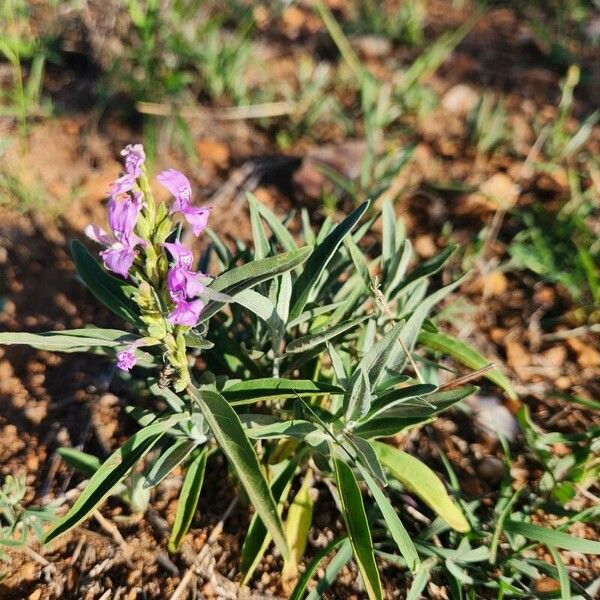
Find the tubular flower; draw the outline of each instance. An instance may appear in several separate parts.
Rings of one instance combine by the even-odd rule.
[[[141,245],[145,245],[146,242],[136,235],[133,231],[141,210],[141,202],[137,199],[133,199],[124,194],[119,197],[112,197],[108,205],[109,223],[113,233],[109,234],[99,227],[94,225],[88,225],[85,230],[86,235],[91,239],[107,247],[107,249],[100,252],[105,268],[126,278],[137,254],[135,247]]]
[[[192,228],[194,235],[199,236],[207,225],[210,208],[206,207],[194,207],[190,205],[191,199],[191,185],[187,177],[181,173],[173,169],[169,169],[159,174],[156,180],[172,194],[175,199],[170,210],[170,214],[177,213],[181,213]]]
[[[193,262],[193,253],[184,245],[178,242],[172,243],[164,243],[163,245],[171,255],[175,262],[174,266],[182,268],[186,270],[190,270]]]
[[[124,169],[127,174],[132,177],[137,178],[141,175],[141,170],[146,158],[142,144],[128,144],[121,152],[121,154],[124,158]]]
[[[130,348],[125,349],[117,353],[117,367],[124,371],[130,371],[135,365],[137,361],[135,354],[134,349]]]

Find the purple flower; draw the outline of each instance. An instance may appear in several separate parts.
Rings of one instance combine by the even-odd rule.
[[[117,367],[122,370],[126,371],[130,371],[135,365],[137,361],[133,347],[129,347],[124,350],[117,352]]]
[[[168,320],[174,324],[193,327],[197,324],[200,314],[204,307],[204,302],[199,299],[191,301],[181,300],[176,302],[175,307],[168,315]]]
[[[210,208],[206,207],[194,207],[190,205],[191,199],[191,186],[190,182],[185,175],[173,169],[169,169],[159,174],[157,179],[175,198],[170,210],[171,214],[177,212],[181,213],[187,221],[192,227],[194,235],[198,236],[205,229],[207,225]]]
[[[135,179],[131,174],[126,173],[120,177],[112,183],[109,189],[109,193],[111,197],[116,197],[120,195],[131,191],[135,183]]]
[[[146,157],[143,146],[142,144],[128,144],[121,152],[121,154],[124,158],[124,167],[126,174],[138,179],[141,174],[141,169]]]
[[[147,243],[133,232],[136,223],[142,206],[137,200],[133,200],[127,196],[122,197],[112,197],[109,203],[108,216],[113,235],[109,234],[99,227],[94,225],[88,225],[85,230],[86,235],[93,240],[109,248],[100,252],[105,268],[126,278],[137,254],[135,247]]]
[[[163,246],[168,250],[175,262],[175,266],[180,267],[186,270],[190,270],[193,262],[193,254],[187,247],[180,243],[176,242],[174,243],[164,243]]]
[[[170,295],[175,302],[182,298],[194,298],[200,295],[206,289],[201,281],[203,274],[187,270],[180,267],[172,267],[167,274],[167,284]]]

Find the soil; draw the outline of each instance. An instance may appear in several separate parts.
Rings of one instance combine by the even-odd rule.
[[[16,137],[3,159],[6,172],[18,172],[35,191],[26,204],[6,204],[0,212],[0,330],[42,331],[95,325],[122,326],[76,279],[68,250],[69,239],[81,239],[86,223],[103,221],[106,189],[119,170],[118,149],[142,136],[138,128],[109,111],[100,119],[84,100],[66,115],[31,123],[25,149]],[[529,123],[533,114],[555,115],[563,69],[550,64],[527,31],[527,25],[506,8],[487,13],[429,83],[442,97],[460,83],[475,91],[502,91],[519,152],[513,156],[474,157],[461,109],[444,103],[426,120],[414,124],[418,143],[397,204],[419,255],[426,258],[446,243],[448,222],[456,239],[469,243],[495,213],[478,194],[439,188],[439,182],[460,182],[475,190],[485,181],[494,186],[516,181],[535,137]],[[165,535],[173,518],[182,472],[176,471],[153,492],[149,512],[143,520],[113,498],[92,519],[48,547],[10,551],[11,560],[0,583],[0,599],[170,599],[237,493],[223,460],[215,457],[208,471],[199,507],[182,553],[166,553]],[[128,394],[113,377],[113,364],[83,355],[59,355],[17,347],[0,349],[0,474],[24,474],[28,488],[25,505],[60,500],[65,511],[82,479],[57,458],[56,449],[69,444],[104,457],[136,429],[124,410]],[[535,422],[553,431],[578,432],[600,423],[599,413],[561,399],[560,393],[600,399],[600,339],[592,334],[549,342],[540,333],[540,320],[567,314],[573,307],[565,291],[525,273],[504,272],[493,267],[506,258],[506,244],[518,226],[509,214],[490,248],[488,266],[474,275],[462,290],[471,310],[462,317],[463,334],[506,369]],[[300,162],[330,142],[334,156],[354,157],[338,134],[325,135],[323,143],[302,139],[283,156],[269,130],[244,122],[193,128],[198,160],[162,150],[154,168],[179,167],[193,178],[197,197],[214,205],[210,226],[230,240],[251,238],[243,192],[251,190],[279,214],[307,205],[316,222],[325,217],[313,194],[315,171]],[[479,406],[468,412],[455,411],[398,443],[443,473],[438,450],[445,452],[457,472],[466,498],[482,497],[498,489],[491,459],[503,456],[498,441],[475,416]],[[242,498],[234,507],[200,571],[198,591],[184,590],[179,598],[251,598],[284,596],[278,579],[279,557],[269,553],[246,589],[239,589],[237,574],[241,540],[252,512]],[[561,172],[544,177],[520,178],[514,205],[525,206],[538,197],[550,206],[564,198],[569,189]],[[343,529],[326,486],[321,484],[307,556],[311,556]],[[297,39],[289,39],[284,28],[268,47],[285,68],[302,47],[318,47],[310,19]],[[462,23],[466,14],[441,1],[428,4],[429,35]],[[517,438],[512,445],[515,485],[526,486],[538,481],[540,472]],[[354,570],[345,569],[326,598],[363,598]],[[387,598],[403,598],[407,586],[391,565],[381,565]],[[582,584],[600,576],[600,559],[570,557]],[[587,114],[597,98],[594,82],[578,94],[577,114]],[[519,406],[499,397],[499,391],[484,384],[482,396],[495,398],[511,417]],[[600,527],[580,526],[576,534],[599,540]],[[48,90],[60,90],[60,80],[49,72]],[[578,325],[575,314],[567,321],[549,332]],[[86,78],[76,71],[69,91]],[[6,119],[0,126],[9,134],[16,125]],[[589,145],[598,149],[600,130],[595,131]],[[432,586],[428,598],[446,597]],[[581,507],[593,501],[582,497]]]

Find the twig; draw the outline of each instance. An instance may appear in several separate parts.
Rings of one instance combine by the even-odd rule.
[[[566,331],[561,331],[553,333],[543,334],[540,338],[544,341],[557,341],[580,336],[590,333],[600,333],[600,324],[593,324],[591,325],[585,325]]]
[[[461,377],[455,379],[441,386],[438,391],[444,391],[452,389],[478,378],[483,375],[487,372],[495,368],[496,368],[494,363],[490,363],[490,364],[478,370]]]
[[[99,524],[103,530],[109,534],[122,551],[126,562],[131,568],[133,566],[131,562],[132,551],[116,526],[105,518],[97,509],[93,515],[95,519]]]
[[[147,102],[136,102],[136,109],[141,113],[156,116],[179,116],[184,118],[208,121],[226,121],[264,118],[282,116],[290,114],[295,111],[295,103],[287,101],[278,101],[242,106],[234,106],[212,109],[193,106],[181,106]]]
[[[195,559],[193,564],[185,573],[182,579],[169,600],[179,600],[184,592],[196,575],[202,568],[204,563],[208,557],[212,545],[217,539],[223,530],[224,524],[227,519],[231,514],[240,499],[237,495],[231,502],[227,508],[219,522],[216,524],[207,540]]]

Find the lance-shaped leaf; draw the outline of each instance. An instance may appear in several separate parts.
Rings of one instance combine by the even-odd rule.
[[[410,570],[414,572],[420,563],[419,557],[411,538],[389,500],[385,494],[379,487],[377,483],[365,468],[358,464],[358,468],[364,480],[372,494],[393,539],[402,555],[405,559]]]
[[[404,347],[411,351],[414,344],[425,320],[434,306],[457,287],[466,279],[467,275],[464,276],[450,284],[436,291],[423,300],[406,321],[401,334],[403,345],[398,342],[388,357],[385,368],[386,376],[393,377],[403,370],[408,358],[405,351]]]
[[[318,551],[309,564],[290,595],[290,600],[302,600],[305,596],[306,590],[311,579],[324,559],[334,550],[338,550],[335,556],[330,562],[326,568],[324,577],[319,581],[315,589],[305,599],[318,600],[322,595],[333,583],[338,573],[352,558],[352,547],[349,538],[345,537],[333,541],[325,547]]]
[[[474,392],[479,388],[471,385],[434,393],[427,396],[427,402],[430,406],[429,408],[423,403],[418,406],[412,405],[406,408],[401,405],[390,408],[371,418],[365,418],[354,429],[354,433],[366,438],[391,436],[408,427],[414,426],[425,421],[449,408]]]
[[[343,515],[355,558],[370,600],[382,600],[383,594],[377,566],[375,561],[370,530],[360,490],[351,468],[345,463],[335,457],[334,461],[336,478]]]
[[[191,525],[201,493],[208,455],[208,451],[205,448],[197,453],[190,463],[187,469],[179,496],[175,517],[168,543],[168,550],[171,552],[176,552],[180,546]]]
[[[275,543],[285,560],[289,560],[290,553],[286,540],[281,520],[273,496],[262,471],[255,451],[244,431],[238,416],[225,398],[218,393],[210,390],[200,390],[191,385],[188,392],[201,408],[203,414],[223,452],[234,468],[245,490],[268,530],[272,536]]]
[[[357,420],[366,414],[369,410],[371,402],[371,395],[370,386],[367,374],[361,369],[359,369],[356,376],[353,378],[350,390],[347,393],[344,398],[344,405],[345,417],[348,422]]]
[[[289,562],[285,563],[282,573],[282,578],[285,583],[289,583],[297,578],[298,571],[297,567],[304,554],[310,528],[312,523],[312,519],[314,502],[311,494],[312,478],[312,473],[309,469],[306,474],[301,487],[291,503],[287,513],[285,528],[286,535],[291,552],[291,558]]]
[[[525,522],[518,521],[509,519],[505,521],[504,526],[505,531],[515,534],[521,535],[526,538],[550,546],[584,554],[589,554],[600,555],[600,541],[586,539],[573,536],[563,532]]]
[[[71,243],[71,251],[78,275],[89,290],[106,306],[117,315],[131,323],[138,326],[142,325],[140,320],[138,307],[132,299],[137,290],[124,280],[109,275],[81,242],[76,240]]]
[[[436,390],[436,386],[431,384],[418,384],[394,389],[393,389],[381,395],[371,403],[370,409],[367,415],[362,419],[368,420],[393,407],[410,399],[423,397],[423,401],[418,404],[426,409],[435,409],[435,405],[432,405],[428,397]]]
[[[113,453],[92,476],[88,484],[72,507],[54,526],[46,535],[45,542],[49,542],[76,526],[89,516],[111,493],[115,488],[128,474],[132,469],[155,444],[166,431],[187,416],[179,414],[171,417],[160,419],[137,432],[120,448]]]
[[[315,285],[342,242],[343,238],[353,229],[370,205],[370,201],[366,200],[329,233],[322,242],[317,245],[306,264],[300,276],[296,281],[293,287],[290,314],[290,319],[295,319],[301,314]]]
[[[265,221],[273,233],[284,249],[289,251],[297,248],[293,237],[287,229],[271,211],[264,205],[251,193],[247,193],[247,198],[252,209],[255,209]]]
[[[461,532],[469,531],[470,527],[463,514],[448,494],[443,483],[435,473],[424,463],[412,456],[400,450],[381,442],[373,441],[373,445],[382,464],[387,468],[391,475],[405,486],[409,492],[414,493],[455,530]]]
[[[465,366],[472,369],[480,369],[486,367],[490,362],[480,353],[465,342],[443,334],[426,331],[421,331],[418,337],[418,342],[435,351],[440,352],[453,358],[461,363]],[[497,368],[495,368],[482,375],[503,389],[511,399],[517,399],[517,394],[508,378]]]
[[[250,523],[242,548],[242,554],[240,566],[240,570],[244,575],[241,585],[245,585],[248,582],[272,539],[259,514],[255,512]],[[298,463],[292,460],[286,462],[274,477],[270,487],[274,498],[278,503],[278,509],[281,514],[282,505],[286,498]]]
[[[37,333],[5,332],[0,333],[0,345],[27,345],[35,349],[62,352],[95,352],[122,347],[130,344],[141,338],[121,330],[94,328],[68,330]]]
[[[366,315],[345,322],[320,332],[315,333],[295,339],[288,344],[286,348],[286,353],[291,354],[296,354],[311,350],[320,346],[325,345],[327,341],[335,338],[354,328],[370,317]]]
[[[343,394],[344,390],[338,386],[329,383],[307,380],[298,380],[279,378],[259,378],[254,380],[229,382],[220,393],[233,405],[252,403],[261,400],[276,400],[300,396]]]
[[[312,247],[305,247],[259,260],[232,269],[223,273],[212,281],[209,287],[212,291],[221,292],[233,296],[244,290],[249,289],[282,273],[290,270],[306,261],[312,251]],[[210,301],[201,314],[201,321],[205,321],[222,307],[223,303]]]
[[[146,488],[157,486],[173,469],[184,461],[198,444],[193,440],[182,438],[172,440],[151,463],[146,470],[147,472],[143,486]]]

